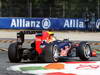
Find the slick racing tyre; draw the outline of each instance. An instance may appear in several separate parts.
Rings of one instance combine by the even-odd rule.
[[[90,46],[87,42],[81,42],[79,47],[77,49],[77,53],[79,54],[77,54],[81,60],[85,61],[89,60],[90,57],[92,52]]]
[[[14,43],[10,44],[10,45],[8,49],[8,57],[10,61],[11,62],[12,62],[16,63],[21,61],[21,53],[20,53],[18,48],[17,43]]]
[[[46,49],[45,47],[43,51],[43,56],[44,62],[58,62],[59,58],[57,57],[59,57],[59,53],[58,46],[53,44],[54,43],[49,43],[51,44],[47,45]]]

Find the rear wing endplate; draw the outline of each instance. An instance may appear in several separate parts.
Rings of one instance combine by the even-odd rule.
[[[31,34],[42,33],[44,31],[21,31],[17,33],[17,41],[18,43],[23,44],[24,42],[24,35],[27,34]]]

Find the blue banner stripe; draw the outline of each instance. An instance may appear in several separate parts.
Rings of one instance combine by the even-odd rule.
[[[85,30],[86,28],[86,26],[84,22],[84,19],[80,18],[23,18],[17,17],[19,18],[15,17],[17,18],[0,18],[0,28],[4,28],[5,30],[5,28],[12,29],[32,29],[36,30],[41,29],[46,29],[61,30],[83,30],[81,29]],[[89,26],[90,25],[88,28],[90,29],[94,27],[98,30],[100,29],[100,19],[99,19],[95,22],[90,22]],[[95,23],[94,25],[93,27],[93,23]]]

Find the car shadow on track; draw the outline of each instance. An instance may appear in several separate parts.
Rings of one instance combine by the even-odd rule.
[[[84,62],[79,59],[78,57],[74,57],[74,58],[64,58],[60,60],[59,62],[56,63],[63,63],[63,62]],[[24,64],[36,63],[37,64],[37,63],[45,63],[45,62],[41,62],[41,61],[30,61],[29,60],[27,61],[27,60],[25,61],[24,59],[21,63],[24,63]],[[95,58],[97,57],[94,57],[89,60],[89,61],[98,61],[98,60],[96,60]],[[95,59],[95,60],[94,60]]]

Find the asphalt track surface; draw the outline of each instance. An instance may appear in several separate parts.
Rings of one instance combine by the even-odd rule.
[[[31,75],[29,74],[23,74],[19,72],[11,71],[7,71],[7,68],[14,65],[27,64],[31,64],[29,63],[36,64],[38,63],[34,62],[26,62],[24,61],[20,63],[10,63],[8,58],[8,54],[7,53],[9,52],[5,51],[0,51],[0,75]],[[10,43],[2,43],[4,42],[0,43],[0,48],[6,48],[7,49]],[[98,53],[97,57],[93,57],[89,60],[92,61],[100,61],[100,56]],[[78,58],[69,58],[69,59],[65,61],[80,61],[80,59]],[[100,46],[99,45],[97,46],[92,46],[92,49],[99,48]],[[27,43],[26,43],[23,45],[27,47],[30,45]],[[33,75],[33,74],[32,73],[32,75]]]

